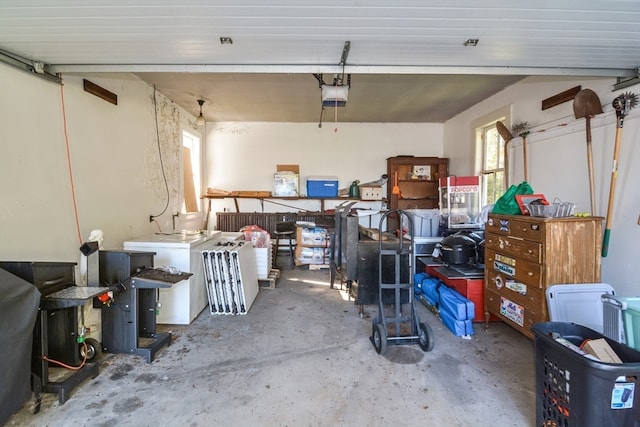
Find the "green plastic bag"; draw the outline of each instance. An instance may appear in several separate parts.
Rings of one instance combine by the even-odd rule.
[[[498,214],[515,215],[521,214],[521,212],[515,196],[518,195],[526,195],[533,194],[533,189],[525,180],[517,186],[512,184],[509,188],[497,201],[492,209],[492,213]]]

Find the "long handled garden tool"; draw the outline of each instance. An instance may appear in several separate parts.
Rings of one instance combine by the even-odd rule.
[[[504,161],[504,174],[505,188],[509,188],[509,178],[508,155],[508,144],[513,138],[513,136],[506,126],[499,120],[496,124],[496,128],[499,134],[504,141],[503,151]]]
[[[613,107],[616,111],[617,123],[613,159],[613,165],[610,185],[608,205],[602,249],[602,256],[606,257],[608,253],[611,225],[613,213],[615,190],[617,176],[618,162],[624,118],[628,111],[636,106],[638,99],[637,95],[627,92],[615,98],[612,103]]]
[[[524,169],[523,173],[524,177],[524,181],[528,182],[528,172],[527,149],[527,142],[526,137],[530,134],[528,122],[523,122],[517,124],[512,127],[512,133],[518,134],[522,138],[523,150],[523,155]]]
[[[585,118],[587,149],[587,158],[590,190],[591,214],[596,215],[594,172],[592,146],[591,130],[590,119],[603,112],[601,103],[596,93],[589,89],[583,89],[577,93],[574,99],[573,104],[574,115],[576,119],[581,118]]]

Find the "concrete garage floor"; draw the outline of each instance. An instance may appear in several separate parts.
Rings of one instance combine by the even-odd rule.
[[[99,359],[100,375],[75,389],[67,403],[60,405],[55,394],[44,394],[41,412],[33,415],[33,401],[28,402],[7,422],[5,426],[191,426],[444,426],[533,426],[535,422],[535,359],[532,342],[503,323],[492,323],[488,333],[479,322],[470,341],[455,337],[421,304],[416,304],[421,320],[430,324],[436,338],[432,352],[424,353],[416,346],[390,346],[385,357],[378,355],[370,341],[372,316],[377,314],[377,306],[366,306],[364,319],[359,316],[357,307],[339,289],[330,289],[328,270],[310,271],[301,267],[283,271],[275,289],[262,289],[246,316],[211,316],[206,308],[190,326],[157,326],[160,331],[169,330],[173,333],[173,343],[159,351],[151,365],[139,357],[121,354],[105,354]]]

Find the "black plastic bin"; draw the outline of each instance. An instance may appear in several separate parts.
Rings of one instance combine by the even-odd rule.
[[[546,322],[533,325],[532,330],[535,336],[536,366],[536,427],[640,427],[640,352],[609,339],[597,332],[578,324],[559,322]],[[561,337],[578,346],[586,339],[604,338],[622,360],[623,364],[614,364],[595,361],[576,352],[555,341],[555,337]]]

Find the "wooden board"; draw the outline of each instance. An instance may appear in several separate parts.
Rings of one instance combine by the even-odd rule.
[[[195,189],[191,158],[191,150],[187,147],[183,147],[183,170],[184,194],[185,208],[186,212],[199,212]]]
[[[265,279],[258,279],[260,289],[261,288],[274,289],[276,286],[276,282],[277,280],[280,276],[280,270],[276,269],[271,269],[268,274],[267,278]]]
[[[232,196],[243,197],[253,197],[257,198],[264,197],[271,197],[271,192],[269,191],[233,191],[229,194]]]
[[[361,225],[359,225],[359,232],[364,235],[374,240],[379,240],[380,238],[380,231],[379,229],[367,228]],[[386,235],[382,234],[382,240],[385,241],[389,238]]]

